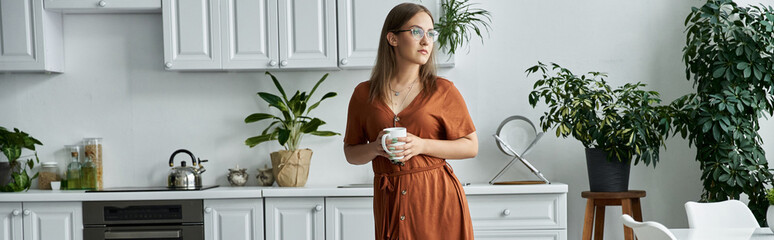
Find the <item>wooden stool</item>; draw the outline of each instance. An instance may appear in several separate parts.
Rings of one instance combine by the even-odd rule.
[[[585,211],[584,226],[583,231],[582,240],[591,240],[592,232],[592,228],[594,231],[594,240],[603,240],[604,228],[605,206],[622,206],[622,214],[628,214],[638,221],[642,222],[642,215],[640,201],[641,198],[646,196],[646,192],[641,190],[631,190],[627,192],[594,192],[586,191],[582,192],[581,196],[588,199]],[[634,240],[634,234],[631,228],[624,226],[624,234],[625,240]]]

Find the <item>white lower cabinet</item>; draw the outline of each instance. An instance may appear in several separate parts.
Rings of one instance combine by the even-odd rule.
[[[282,198],[265,198],[265,231],[267,240],[321,240],[325,239],[325,219],[324,213],[325,202],[323,197],[300,197],[286,198]]]
[[[545,194],[472,195],[467,196],[474,232],[476,239],[549,239],[566,240],[566,208],[566,193],[547,193]]]
[[[224,199],[222,200],[204,200],[204,206],[205,218],[204,222],[205,228],[205,240],[253,240],[264,239],[263,208],[263,199]]]
[[[81,203],[79,202],[33,202],[17,203],[11,202],[9,203],[0,203],[0,240],[79,240],[83,239],[82,234],[83,229]]]
[[[326,240],[350,240],[373,239],[375,235],[375,226],[373,212],[373,197],[330,197],[325,199],[326,227]]]

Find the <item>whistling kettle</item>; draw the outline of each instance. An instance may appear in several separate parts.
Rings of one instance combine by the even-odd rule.
[[[197,189],[202,187],[201,180],[201,174],[207,170],[201,165],[202,162],[206,162],[209,160],[203,160],[195,158],[191,152],[185,149],[179,149],[172,153],[169,162],[169,166],[172,167],[169,172],[168,179],[168,187],[178,189]],[[186,161],[182,161],[180,166],[176,167],[174,165],[174,157],[179,153],[187,153],[191,158],[192,166],[187,166]]]

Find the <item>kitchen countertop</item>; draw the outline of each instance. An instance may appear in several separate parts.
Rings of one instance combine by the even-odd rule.
[[[334,186],[304,187],[300,188],[266,187],[249,186],[245,187],[235,187],[221,186],[216,188],[199,191],[161,191],[139,192],[86,192],[82,190],[67,190],[57,191],[32,189],[27,192],[5,193],[0,193],[0,202],[35,202],[58,201],[85,201],[146,200],[195,199],[229,199],[275,197],[365,197],[374,195],[372,187],[363,187],[341,188]],[[568,192],[568,185],[561,183],[530,185],[491,185],[484,183],[474,184],[463,187],[467,195],[482,195],[552,193],[564,193]]]

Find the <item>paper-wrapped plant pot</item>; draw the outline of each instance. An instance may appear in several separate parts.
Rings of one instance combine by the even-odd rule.
[[[284,187],[303,187],[306,183],[308,176],[311,158],[313,153],[311,149],[298,149],[294,151],[283,150],[271,153],[272,168],[274,176],[279,186]]]

